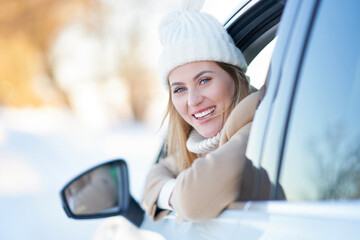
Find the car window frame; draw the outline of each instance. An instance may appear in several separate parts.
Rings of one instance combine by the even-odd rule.
[[[262,1],[250,1],[240,8],[234,16],[226,22],[224,26],[233,40],[235,44],[243,53],[247,63],[250,64],[260,51],[266,47],[276,36],[277,28],[281,18],[286,0],[264,0]]]

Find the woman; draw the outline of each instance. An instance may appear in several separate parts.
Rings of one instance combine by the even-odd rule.
[[[245,75],[247,66],[243,55],[221,24],[211,15],[199,12],[204,1],[183,1],[181,11],[172,12],[163,19],[160,25],[160,39],[163,46],[163,51],[159,62],[161,79],[165,82],[169,89],[169,100],[166,115],[169,119],[167,142],[168,156],[153,167],[147,177],[144,196],[143,206],[147,214],[152,216],[154,220],[159,220],[173,209],[180,220],[200,221],[215,217],[232,202],[240,198],[250,197],[252,184],[244,184],[243,175],[246,164],[245,151],[251,124],[255,111],[264,93],[264,89],[248,96],[249,92],[249,84]]]

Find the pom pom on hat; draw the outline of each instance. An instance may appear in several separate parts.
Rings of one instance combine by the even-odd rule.
[[[244,56],[241,51],[237,48],[232,39],[220,22],[213,16],[203,12],[199,12],[203,5],[204,0],[183,0],[181,6],[181,11],[175,11],[170,13],[163,18],[159,26],[159,35],[163,50],[159,60],[159,69],[160,79],[167,87],[168,83],[168,76],[172,70],[179,66],[192,62],[199,61],[216,61],[230,64],[237,66],[246,72],[247,66]]]
[[[203,6],[204,2],[204,0],[183,0],[181,3],[181,11],[190,11],[199,12]]]

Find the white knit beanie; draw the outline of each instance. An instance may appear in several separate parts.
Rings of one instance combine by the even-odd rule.
[[[204,0],[182,0],[181,10],[172,12],[165,16],[160,23],[159,30],[160,40],[163,47],[163,51],[159,60],[159,68],[160,80],[165,82],[168,86],[168,76],[173,69],[184,64],[197,61],[214,61],[226,63],[237,66],[246,72],[247,65],[242,52],[237,48],[232,39],[220,22],[213,16],[203,12],[199,12],[203,5]]]

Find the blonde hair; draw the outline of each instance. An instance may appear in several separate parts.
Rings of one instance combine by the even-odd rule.
[[[172,102],[171,97],[171,89],[169,85],[169,98],[167,107],[162,123],[163,124],[166,118],[169,117],[167,136],[166,138],[165,147],[167,150],[167,154],[174,156],[179,171],[184,170],[191,166],[193,162],[198,156],[194,153],[189,152],[186,146],[186,142],[193,127],[186,122],[180,115],[175,108]],[[248,81],[246,76],[243,70],[238,67],[228,64],[219,62],[215,62],[218,66],[228,73],[234,81],[235,85],[235,90],[232,102],[229,107],[231,112],[239,102],[245,97],[249,95],[250,89]]]

